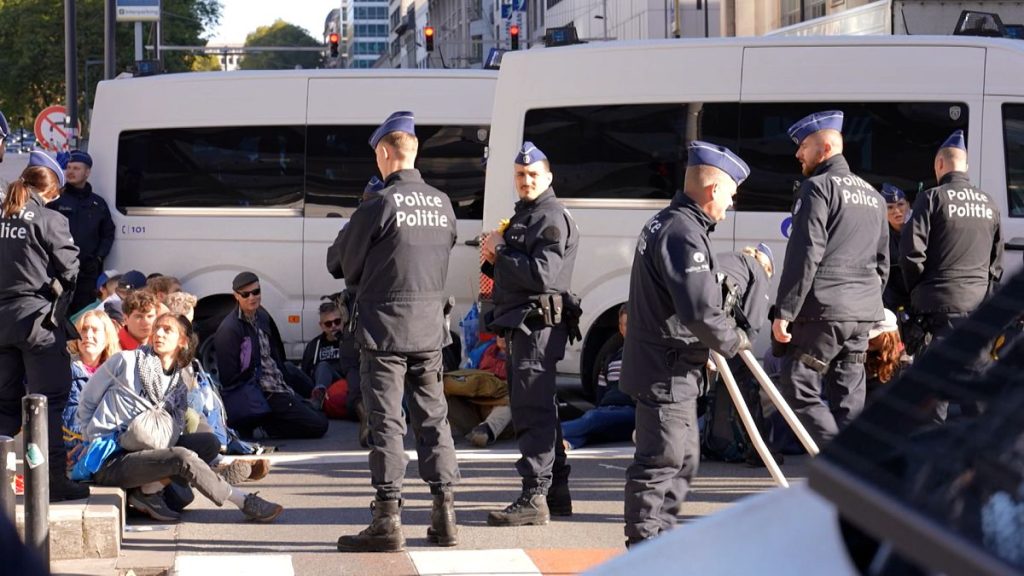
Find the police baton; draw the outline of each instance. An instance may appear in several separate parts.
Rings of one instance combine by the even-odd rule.
[[[772,477],[779,486],[788,488],[789,484],[769,450],[756,426],[737,385],[733,375],[724,358],[719,353],[712,350],[711,356],[716,365],[736,409],[739,414],[742,423],[753,443],[755,449],[766,465]]]
[[[754,375],[773,403],[782,415],[805,449],[812,456],[816,456],[819,452],[818,447],[783,397],[767,375],[750,350],[742,350],[739,355]]]

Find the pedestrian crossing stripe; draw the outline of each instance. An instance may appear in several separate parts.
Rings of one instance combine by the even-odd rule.
[[[267,459],[274,465],[294,463],[341,464],[366,463],[368,451],[355,451],[310,452],[306,453],[274,453],[256,456],[227,456],[220,461],[227,464],[236,459],[246,460]],[[605,460],[617,458],[633,459],[635,447],[631,444],[576,449],[568,452],[567,456],[571,459],[583,459]],[[522,457],[518,449],[456,449],[457,460],[461,462],[478,461],[516,461]],[[417,453],[413,449],[405,452],[411,461],[417,460]]]
[[[295,576],[290,555],[178,555],[175,559],[174,567],[171,571],[171,576],[206,576],[210,575],[225,576],[250,576],[257,574],[264,576]]]

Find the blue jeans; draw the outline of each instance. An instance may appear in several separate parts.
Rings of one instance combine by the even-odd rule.
[[[580,448],[589,442],[614,442],[630,440],[635,426],[635,408],[631,406],[598,406],[585,413],[581,418],[561,423],[564,438],[572,448]]]

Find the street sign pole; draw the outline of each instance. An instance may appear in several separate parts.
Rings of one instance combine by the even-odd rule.
[[[77,135],[74,130],[78,126],[77,85],[76,29],[76,9],[75,0],[65,0],[65,34],[66,38],[65,61],[66,87],[66,106],[68,114],[67,134],[68,136],[67,143],[70,149],[77,146]]]

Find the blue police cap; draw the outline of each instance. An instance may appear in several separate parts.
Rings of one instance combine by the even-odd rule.
[[[375,149],[380,140],[386,135],[393,132],[405,132],[415,137],[415,120],[413,112],[409,111],[399,111],[391,114],[372,134],[369,140],[370,147]]]
[[[8,123],[5,117],[0,110],[0,138],[6,138],[10,133],[10,128]]]
[[[787,131],[792,140],[798,145],[808,136],[821,130],[830,129],[836,130],[841,132],[843,123],[844,115],[842,111],[834,110],[813,113],[803,118],[791,126]]]
[[[530,141],[524,141],[515,159],[515,163],[517,164],[526,166],[539,161],[547,160],[547,156]]]
[[[367,183],[364,189],[364,196],[374,194],[378,192],[384,188],[384,183],[376,176],[372,176]]]
[[[768,259],[771,265],[773,272],[775,271],[775,268],[773,252],[767,244],[762,242],[757,245],[756,250],[764,254]]]
[[[86,164],[90,169],[93,165],[93,161],[90,155],[83,151],[78,150],[70,151],[70,156],[67,162],[77,162]]]
[[[881,193],[887,203],[894,203],[906,199],[906,195],[902,189],[890,183],[883,183]]]
[[[40,166],[48,168],[55,173],[58,179],[60,188],[65,185],[65,177],[63,169],[55,159],[44,152],[37,150],[33,150],[30,155],[27,167]]]
[[[708,165],[718,168],[728,175],[739,185],[749,176],[750,170],[747,164],[730,150],[727,148],[706,142],[694,140],[690,144],[688,150],[688,166]]]
[[[940,149],[945,148],[957,148],[966,152],[966,147],[963,130],[956,130],[950,135],[940,147]]]
[[[98,276],[96,284],[96,289],[99,290],[113,277],[118,276],[119,272],[115,269],[114,269],[104,271]]]

